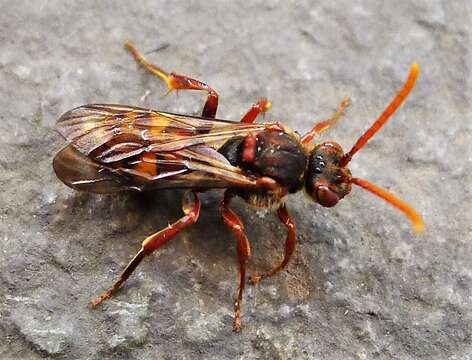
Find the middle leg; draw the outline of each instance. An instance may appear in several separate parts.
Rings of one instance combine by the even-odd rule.
[[[234,310],[235,314],[234,316],[233,331],[239,332],[241,328],[241,319],[240,321],[241,313],[241,305],[243,293],[245,287],[246,275],[246,265],[248,260],[251,255],[251,249],[249,241],[244,231],[244,225],[236,213],[228,207],[233,196],[233,195],[228,189],[225,193],[221,208],[223,218],[225,222],[235,234],[237,238],[237,252],[239,264],[239,289],[237,297],[234,304]]]
[[[259,100],[254,104],[252,106],[248,111],[243,117],[240,122],[245,123],[250,123],[254,122],[258,115],[262,113],[264,113],[272,107],[272,103],[268,100],[264,98],[263,98]]]

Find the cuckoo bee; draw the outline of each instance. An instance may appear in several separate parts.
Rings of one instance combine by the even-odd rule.
[[[114,294],[128,278],[144,258],[198,220],[200,209],[199,192],[211,189],[225,189],[220,211],[224,221],[235,234],[239,269],[239,285],[234,306],[234,332],[241,329],[241,303],[246,282],[246,266],[251,253],[251,247],[240,218],[230,207],[231,198],[238,196],[255,207],[274,208],[287,230],[283,260],[269,271],[252,274],[248,281],[255,283],[280,271],[287,265],[296,245],[295,225],[284,202],[287,195],[303,190],[312,201],[326,207],[333,207],[350,192],[353,184],[365,189],[388,202],[408,216],[417,232],[423,229],[422,219],[409,205],[368,181],[354,177],[347,166],[353,157],[387,121],[403,102],[413,88],[419,73],[419,67],[416,63],[412,65],[409,76],[402,88],[376,121],[357,141],[350,151],[345,153],[335,141],[313,143],[313,139],[331,126],[340,118],[348,104],[348,97],[341,102],[336,113],[330,118],[320,122],[302,136],[279,123],[255,123],[257,116],[271,108],[271,103],[266,99],[261,99],[252,106],[239,122],[217,119],[218,94],[213,88],[198,80],[174,73],[169,73],[149,62],[128,42],[125,47],[139,64],[166,83],[170,90],[194,90],[207,92],[207,97],[201,116],[183,115],[124,105],[104,104],[84,105],[66,112],[58,119],[57,130],[70,143],[56,155],[53,162],[54,169],[59,179],[75,190],[104,194],[126,191],[148,192],[163,189],[187,189],[183,201],[183,216],[165,228],[148,236],[143,242],[142,246],[110,288],[90,303],[94,307]]]

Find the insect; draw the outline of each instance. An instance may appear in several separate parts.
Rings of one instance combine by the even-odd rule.
[[[143,259],[197,220],[200,212],[199,192],[211,189],[225,189],[221,210],[224,221],[235,234],[239,271],[239,285],[234,307],[233,331],[241,330],[241,304],[246,281],[246,266],[251,254],[251,247],[240,218],[230,207],[231,199],[237,195],[255,207],[276,209],[279,218],[287,230],[283,260],[267,272],[253,274],[249,279],[252,284],[277,273],[287,265],[296,245],[296,229],[285,203],[286,196],[303,189],[311,200],[325,207],[332,207],[349,193],[353,184],[362,187],[393,205],[409,217],[417,232],[423,229],[423,220],[409,205],[369,182],[352,176],[347,166],[353,157],[387,121],[402,103],[413,88],[419,73],[419,67],[416,63],[412,65],[408,79],[392,101],[370,128],[360,137],[350,151],[345,154],[338,144],[332,141],[313,143],[313,139],[331,126],[340,118],[348,104],[348,98],[344,99],[332,117],[317,124],[302,137],[280,123],[255,123],[257,116],[271,108],[271,103],[266,99],[261,99],[252,106],[239,122],[216,119],[218,93],[206,84],[190,77],[167,72],[143,58],[132,43],[128,42],[125,47],[139,64],[166,83],[170,90],[199,90],[208,93],[201,117],[176,114],[123,105],[101,104],[85,105],[66,112],[58,120],[57,129],[70,143],[55,156],[53,164],[57,176],[67,185],[76,190],[105,194],[126,191],[142,192],[163,189],[187,189],[183,201],[183,216],[165,228],[148,236],[143,242],[142,246],[110,288],[90,303],[94,307],[112,296],[128,278]]]

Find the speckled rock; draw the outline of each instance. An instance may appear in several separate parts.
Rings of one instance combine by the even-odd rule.
[[[0,16],[0,341],[0,359],[109,359],[472,359],[472,142],[471,69],[472,3],[468,1],[273,1],[100,1],[49,1],[2,1]],[[346,94],[353,100],[343,120],[323,136],[349,149],[361,133],[371,124],[401,85],[413,60],[421,63],[422,73],[416,88],[393,120],[352,160],[352,173],[386,188],[414,205],[425,218],[426,230],[422,236],[414,235],[405,217],[358,187],[334,209],[321,208],[299,193],[286,202],[298,227],[299,245],[291,265],[282,274],[247,289],[243,306],[243,332],[232,334],[232,303],[237,287],[234,238],[222,222],[218,212],[221,190],[202,195],[203,212],[198,223],[143,263],[117,296],[93,311],[87,302],[110,285],[147,235],[180,216],[180,192],[167,191],[143,196],[132,195],[104,196],[77,193],[63,185],[54,175],[50,161],[65,142],[54,130],[55,122],[62,112],[81,104],[98,102],[130,104],[192,114],[200,113],[205,95],[194,93],[165,94],[164,85],[137,66],[122,47],[128,38],[160,66],[205,80],[221,94],[218,116],[237,120],[259,97],[268,97],[274,103],[265,120],[280,121],[302,133],[316,121],[330,116]],[[250,269],[266,269],[280,259],[285,231],[271,212],[255,211],[238,200],[233,207],[243,218],[254,249]]]

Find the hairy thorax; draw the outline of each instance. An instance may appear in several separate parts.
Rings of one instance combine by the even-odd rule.
[[[255,134],[231,139],[222,146],[219,151],[222,154],[229,160],[231,164],[240,167],[246,173],[259,177],[269,177],[276,181],[279,186],[276,190],[249,191],[244,189],[234,189],[235,192],[253,206],[264,208],[271,208],[278,207],[287,193],[295,193],[303,187],[305,173],[307,166],[307,157],[302,147],[297,139],[290,135],[282,131],[270,130],[265,130]]]

